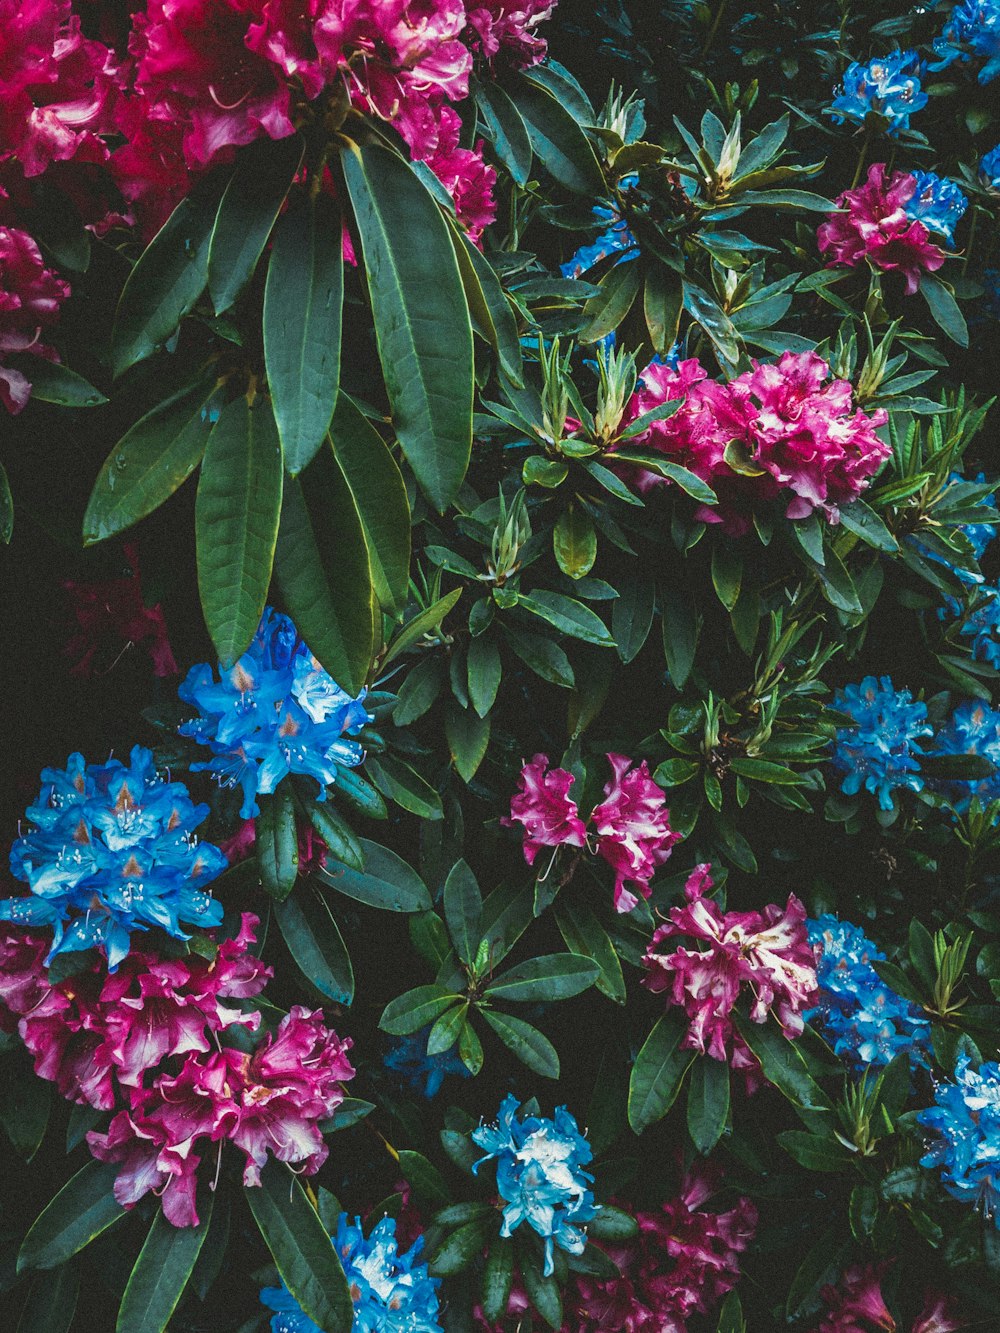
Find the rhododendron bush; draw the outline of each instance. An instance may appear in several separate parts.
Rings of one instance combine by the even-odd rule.
[[[1000,2],[819,0],[744,6],[709,0],[0,0],[0,527],[7,680],[0,927],[0,1325],[24,1333],[773,1333],[932,1333],[997,1327],[1000,1274],[1000,584],[996,385],[1000,368]]]

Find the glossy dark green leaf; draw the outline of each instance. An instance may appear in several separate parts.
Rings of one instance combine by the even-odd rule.
[[[575,681],[573,668],[564,650],[545,635],[529,633],[505,624],[504,630],[511,649],[532,671],[542,679],[564,688],[573,688]]]
[[[720,1310],[716,1333],[746,1333],[746,1324],[739,1295],[736,1291],[731,1291],[726,1298]]]
[[[651,579],[636,577],[623,584],[620,597],[612,603],[612,634],[616,642],[618,653],[623,663],[630,663],[638,654],[647,640],[652,624],[655,601],[655,587]]]
[[[402,157],[376,143],[361,145],[348,142],[342,151],[342,165],[362,243],[381,363],[395,428],[404,453],[423,491],[434,506],[442,511],[454,497],[464,477],[472,449],[473,343],[468,307],[448,227],[436,202]]]
[[[898,543],[881,518],[871,507],[861,500],[857,500],[840,508],[840,520],[844,528],[856,534],[869,545],[879,550],[893,552],[899,549]]]
[[[703,1055],[693,1063],[688,1081],[687,1116],[688,1129],[695,1147],[704,1155],[710,1153],[721,1137],[725,1127],[730,1105],[730,1086],[729,1065],[724,1061],[716,1060],[707,1055]]]
[[[620,1242],[634,1239],[639,1231],[638,1223],[634,1217],[623,1209],[608,1204],[600,1205],[597,1215],[588,1226],[588,1234],[601,1241]]]
[[[807,1110],[830,1110],[831,1103],[819,1085],[815,1082],[794,1042],[785,1038],[777,1025],[770,1022],[756,1024],[736,1014],[737,1027],[751,1049],[761,1062],[764,1077],[797,1106]]]
[[[597,537],[593,522],[587,510],[577,502],[571,501],[560,514],[553,530],[553,548],[557,563],[564,574],[573,579],[578,579],[587,575],[595,563],[598,548]]]
[[[648,451],[644,452],[634,448],[616,450],[615,456],[618,461],[631,463],[672,481],[693,498],[704,504],[712,505],[717,503],[717,497],[706,482],[688,469]]]
[[[452,868],[445,882],[443,894],[443,904],[446,923],[459,959],[469,967],[474,963],[479,945],[482,910],[482,895],[475,875],[464,860],[458,860]]]
[[[523,358],[517,322],[510,301],[489,261],[470,240],[458,224],[449,219],[453,242],[470,312],[478,331],[491,345],[503,374],[516,387],[522,387]]]
[[[492,143],[497,156],[517,185],[523,187],[528,181],[532,160],[531,144],[526,127],[515,105],[494,80],[487,79],[482,82],[471,80],[470,85],[486,131]]]
[[[433,1022],[443,1013],[454,1005],[461,997],[441,986],[434,984],[415,988],[398,997],[386,1006],[379,1021],[379,1028],[393,1035],[407,1035]]]
[[[956,301],[950,286],[934,273],[921,273],[919,289],[925,300],[933,318],[948,338],[961,347],[969,347],[969,331],[964,317]]]
[[[445,713],[445,733],[450,753],[456,769],[466,783],[471,781],[485,756],[489,741],[491,727],[490,716],[480,717],[473,708],[462,708],[456,701],[450,700]]]
[[[448,612],[456,605],[462,594],[462,588],[458,587],[440,598],[406,622],[393,637],[382,660],[383,667],[410,647],[419,642],[422,638],[438,629]]]
[[[427,1158],[417,1151],[404,1149],[399,1151],[398,1158],[400,1169],[405,1179],[411,1186],[419,1199],[433,1208],[445,1206],[451,1201],[453,1194],[441,1173]]]
[[[846,1172],[851,1170],[852,1158],[847,1149],[834,1139],[798,1130],[786,1130],[776,1136],[777,1140],[798,1164],[812,1171]]]
[[[517,965],[493,979],[485,990],[491,1001],[515,1002],[519,1003],[563,1000],[576,995],[587,989],[597,980],[601,968],[592,959],[570,953],[537,956]]]
[[[804,1258],[790,1284],[785,1305],[785,1311],[788,1321],[818,1309],[820,1289],[839,1273],[847,1243],[839,1238],[836,1227],[831,1227],[824,1230]]]
[[[596,916],[584,902],[568,895],[562,895],[557,903],[555,915],[557,924],[567,948],[571,953],[589,958],[596,963],[600,971],[595,983],[598,990],[623,1005],[627,996],[620,962],[612,941]]]
[[[560,1072],[560,1064],[558,1054],[551,1042],[532,1025],[514,1016],[483,1008],[482,1016],[500,1039],[529,1069],[543,1077],[558,1079]]]
[[[521,594],[518,598],[518,606],[547,622],[567,635],[601,647],[614,647],[614,639],[599,616],[576,599],[544,589],[534,589],[531,594]]]
[[[17,358],[10,359],[24,371],[31,383],[31,397],[36,400],[63,406],[82,408],[98,406],[107,402],[107,398],[83,377],[61,363],[48,361],[39,357],[31,357],[19,362]]]
[[[234,173],[221,200],[212,235],[208,261],[208,284],[216,315],[221,314],[232,306],[250,281],[302,159],[305,143],[298,134],[279,140],[263,138],[239,150]]]
[[[221,664],[232,664],[246,651],[257,629],[267,601],[280,517],[283,475],[280,446],[269,399],[260,397],[251,408],[243,396],[226,405],[213,429],[201,467],[195,511],[198,584],[204,616]]]
[[[296,476],[314,457],[325,437],[337,402],[340,370],[343,287],[342,224],[339,208],[322,192],[314,198],[303,197],[292,205],[276,227],[265,287],[263,322],[265,366],[287,470]]]
[[[296,894],[275,905],[275,916],[290,953],[305,977],[326,998],[336,1003],[351,1005],[354,993],[354,976],[350,957],[337,923],[324,900],[306,885]]]
[[[654,265],[647,274],[643,294],[644,316],[654,350],[661,357],[666,355],[676,340],[683,303],[683,288],[680,275],[663,265]]]
[[[245,1197],[285,1285],[305,1315],[327,1333],[350,1333],[354,1316],[352,1300],[337,1251],[295,1174],[287,1165],[270,1160],[262,1173],[260,1186],[246,1188]]]
[[[368,818],[383,820],[388,817],[388,812],[384,799],[375,787],[355,770],[337,766],[331,784],[341,801],[350,807],[353,812]]]
[[[525,1290],[532,1304],[548,1325],[554,1330],[561,1330],[563,1323],[562,1298],[559,1285],[554,1276],[544,1277],[540,1268],[534,1260],[534,1255],[526,1255],[522,1248],[519,1267]]]
[[[699,631],[698,617],[689,591],[679,585],[660,585],[659,594],[662,616],[662,632],[664,652],[671,681],[677,689],[682,689],[690,674],[694,661]]]
[[[263,887],[276,902],[283,902],[293,890],[298,874],[299,856],[295,806],[290,784],[285,781],[279,783],[273,795],[257,795],[260,812],[256,820],[256,847],[258,867]]]
[[[484,1219],[476,1219],[461,1226],[450,1232],[428,1257],[430,1273],[434,1276],[451,1277],[468,1267],[481,1252],[488,1232],[488,1222]]]
[[[394,852],[376,843],[363,839],[358,839],[364,856],[365,867],[363,873],[330,859],[326,868],[318,873],[323,882],[352,898],[379,909],[402,912],[425,911],[432,907],[431,898],[422,880],[413,868]]]
[[[737,330],[716,300],[701,288],[688,282],[684,282],[684,307],[692,318],[707,334],[723,369],[733,369],[739,359],[741,343]]]
[[[464,1001],[447,1010],[435,1020],[428,1035],[426,1053],[429,1058],[445,1053],[454,1047],[465,1023],[468,1010],[468,1001]]]
[[[311,791],[303,803],[309,819],[317,833],[322,837],[330,855],[336,859],[358,870],[364,869],[364,856],[359,840],[330,800],[319,801]],[[306,779],[310,784],[313,779]]]
[[[593,125],[597,123],[597,116],[593,105],[584,88],[565,66],[548,56],[543,62],[528,66],[523,72],[523,77],[549,91],[581,125]]]
[[[636,1058],[630,1077],[628,1103],[628,1119],[633,1130],[639,1134],[666,1115],[678,1095],[686,1072],[693,1059],[693,1052],[680,1046],[687,1030],[686,1019],[675,1013],[669,1013],[658,1020]]]
[[[482,1305],[484,1317],[489,1323],[496,1324],[506,1315],[513,1278],[514,1264],[514,1247],[509,1240],[498,1238],[492,1242],[484,1267],[482,1285]]]
[[[198,1226],[178,1227],[168,1222],[161,1209],[157,1214],[130,1275],[118,1313],[115,1333],[164,1333],[184,1291],[210,1226],[214,1196],[210,1190],[203,1190],[199,1202],[199,1222]]]
[[[583,313],[586,323],[578,335],[582,343],[591,343],[599,341],[617,328],[628,313],[639,291],[641,280],[640,264],[633,259],[616,264],[600,281],[600,294],[589,299],[584,307]]]
[[[222,394],[214,375],[173,394],[139,420],[114,447],[103,466],[92,491],[83,522],[83,541],[88,546],[120,533],[158,508],[181,486],[201,460],[222,405]]]
[[[65,1263],[50,1273],[41,1273],[34,1278],[15,1333],[68,1333],[72,1326],[77,1306],[80,1284],[79,1274],[75,1265]]]
[[[586,135],[570,112],[566,110],[552,93],[524,79],[513,94],[513,101],[526,127],[532,148],[539,161],[558,184],[578,194],[603,196],[606,189],[602,170]]]
[[[466,668],[470,702],[480,717],[485,717],[493,707],[502,677],[501,657],[493,637],[482,635],[471,640],[468,647]]]
[[[38,1077],[26,1052],[17,1051],[0,1058],[0,1122],[16,1152],[28,1162],[32,1159],[42,1141],[48,1124],[52,1100],[52,1085]]]
[[[443,809],[440,794],[415,770],[394,756],[386,754],[376,759],[369,755],[366,761],[366,771],[381,792],[396,804],[423,819],[438,820],[443,819]]]
[[[47,1269],[55,1268],[64,1263],[110,1226],[124,1217],[125,1211],[113,1196],[113,1184],[120,1171],[120,1164],[92,1160],[78,1172],[51,1200],[32,1225],[22,1243],[17,1262],[18,1271],[28,1268]]]

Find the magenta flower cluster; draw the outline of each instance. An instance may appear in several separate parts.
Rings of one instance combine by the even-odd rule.
[[[115,1198],[127,1209],[152,1190],[161,1196],[165,1217],[176,1226],[197,1225],[196,1174],[205,1155],[230,1140],[245,1156],[243,1182],[255,1186],[269,1154],[312,1175],[328,1156],[319,1126],[344,1099],[342,1083],[355,1073],[346,1055],[351,1045],[325,1026],[322,1013],[295,1006],[249,1053],[224,1043],[240,1028],[256,1033],[261,1025],[261,1012],[239,1003],[261,993],[272,972],[249,951],[259,921],[245,913],[237,937],[221,941],[211,959],[195,953],[176,959],[134,949],[112,975],[101,962],[63,981],[51,982],[43,964],[46,941],[9,926],[0,935],[0,1021],[8,1030],[15,1026],[35,1062],[35,1071],[69,1100],[115,1114],[106,1131],[87,1133],[88,1146],[97,1159],[122,1164],[114,1186]]]
[[[805,906],[792,894],[783,908],[771,903],[760,912],[723,911],[708,894],[713,886],[709,864],[697,865],[685,885],[686,905],[669,909],[669,921],[656,930],[643,961],[649,972],[643,983],[654,993],[666,993],[669,1004],[681,1007],[691,1021],[683,1045],[755,1075],[759,1063],[735,1027],[732,1014],[745,989],[752,998],[748,1018],[762,1025],[772,1012],[789,1040],[800,1035],[804,1026],[803,1011],[816,1001],[817,981],[815,959],[807,936]],[[663,945],[680,937],[700,942],[706,947],[693,949],[680,945],[666,950]]]
[[[516,822],[523,826],[523,848],[526,861],[532,866],[543,847],[589,847],[612,866],[615,872],[614,905],[617,912],[630,912],[638,903],[636,891],[648,900],[651,893],[650,881],[657,868],[664,863],[681,835],[671,829],[663,791],[651,778],[645,760],[635,765],[624,755],[607,754],[613,775],[603,790],[604,798],[584,820],[568,791],[576,779],[566,769],[550,768],[548,756],[539,753],[522,766],[518,789],[511,801],[511,816],[500,821],[510,827]]]
[[[653,422],[636,441],[692,471],[718,493],[719,505],[699,507],[698,517],[707,522],[722,523],[734,536],[749,530],[751,505],[780,495],[786,497],[786,516],[798,520],[818,511],[836,524],[840,507],[860,496],[891,452],[875,432],[888,420],[882,408],[870,413],[855,408],[850,382],[831,377],[830,365],[814,352],[785,352],[775,364],[753,363],[753,368],[726,384],[711,380],[697,359],[682,360],[676,368],[654,363],[643,371],[639,387],[625,408],[624,424],[672,400],[683,400],[680,409],[667,419]],[[637,490],[644,492],[667,481],[649,470],[630,466],[627,471]]]
[[[825,1306],[824,1318],[815,1333],[903,1333],[887,1306],[881,1290],[881,1283],[889,1264],[873,1265],[853,1265],[845,1270],[837,1286],[822,1287],[821,1296]],[[929,1291],[925,1296],[923,1305],[908,1333],[950,1333],[966,1326],[966,1321],[958,1317],[953,1302],[941,1292]]]

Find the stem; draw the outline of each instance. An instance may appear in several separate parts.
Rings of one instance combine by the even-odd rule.
[[[854,189],[859,183],[862,171],[866,162],[871,138],[870,132],[866,132],[850,188]]]
[[[720,0],[711,26],[700,54],[700,58],[704,59],[713,44],[716,35],[723,15],[728,5],[728,0]]]

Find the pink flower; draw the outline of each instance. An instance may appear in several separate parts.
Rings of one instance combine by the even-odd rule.
[[[733,1067],[746,1068],[757,1065],[733,1025],[732,1012],[745,984],[753,996],[749,1017],[762,1024],[773,1011],[786,1037],[793,1038],[803,1031],[802,1009],[809,1006],[817,986],[814,957],[805,930],[806,908],[791,894],[784,910],[771,903],[761,912],[721,912],[714,900],[704,896],[712,886],[709,865],[697,866],[685,885],[686,906],[670,908],[670,921],[656,930],[643,961],[649,972],[643,983],[656,993],[668,992],[669,1003],[683,1007],[691,1022],[683,1045],[724,1061],[728,1050]],[[668,954],[658,951],[663,942],[679,935],[706,942],[708,947],[699,951],[678,947]]]
[[[580,818],[577,806],[568,793],[575,780],[572,774],[562,769],[549,769],[548,755],[538,754],[522,767],[517,793],[511,799],[511,816],[500,821],[510,828],[516,820],[524,826],[524,856],[529,866],[533,865],[538,852],[544,847],[572,846],[583,847],[586,839],[585,825]]]
[[[16,1019],[30,1010],[43,999],[49,989],[48,974],[42,962],[51,944],[43,938],[23,932],[5,923],[0,928],[0,1030],[11,1031],[16,1027]]]
[[[843,1273],[838,1287],[825,1286],[820,1294],[828,1309],[817,1333],[872,1333],[876,1330],[883,1330],[887,1333],[895,1333],[897,1324],[885,1304],[880,1284],[887,1266],[853,1266]]]
[[[681,835],[671,830],[663,792],[651,778],[645,760],[631,768],[631,760],[620,754],[607,754],[614,774],[604,790],[605,800],[595,807],[591,815],[591,822],[597,835],[597,853],[615,869],[614,905],[618,912],[631,911],[639,899],[624,886],[631,882],[647,900],[651,893],[650,881],[657,867],[666,861],[674,844],[680,840]]]
[[[748,435],[753,462],[767,471],[782,488],[794,492],[786,511],[789,518],[805,518],[817,507],[836,523],[839,505],[857,498],[892,452],[874,432],[889,419],[884,409],[876,409],[871,416],[853,408],[851,383],[843,379],[826,382],[831,369],[815,352],[785,352],[776,364],[756,364],[729,385],[731,394],[748,416]]]
[[[93,972],[80,974],[48,989],[43,998],[21,1017],[19,1027],[20,1038],[34,1058],[35,1074],[55,1084],[60,1094],[68,1100],[103,1110],[113,1109],[115,1105],[112,1052],[101,1019],[98,978]]]
[[[68,580],[62,584],[69,596],[79,631],[66,643],[65,654],[76,659],[71,671],[88,679],[102,673],[94,663],[100,655],[107,664],[103,669],[109,671],[123,651],[134,646],[144,646],[152,661],[154,674],[160,678],[179,673],[170,645],[164,614],[159,603],[149,608],[143,601],[137,543],[129,542],[124,545],[124,555],[129,567],[128,573],[111,580],[80,582]]]
[[[924,1306],[912,1328],[911,1333],[952,1333],[956,1330],[966,1327],[967,1321],[958,1317],[957,1312],[951,1298],[940,1292],[929,1292],[926,1297]]]
[[[482,231],[495,219],[496,209],[492,191],[496,181],[496,171],[483,160],[481,139],[472,150],[458,147],[461,122],[456,112],[446,107],[441,109],[438,146],[426,159],[427,164],[448,191],[454,201],[458,217],[465,226],[471,240],[478,243]]]
[[[866,183],[842,193],[835,202],[841,210],[818,227],[817,238],[820,252],[830,256],[830,266],[855,267],[867,260],[873,267],[885,271],[899,270],[905,278],[907,295],[917,291],[921,272],[935,272],[945,261],[946,253],[930,240],[930,234],[922,222],[908,218],[904,207],[917,189],[916,179],[907,172],[895,172],[888,176],[886,163],[876,163],[869,168]]]
[[[32,238],[22,230],[0,226],[0,399],[10,413],[15,414],[26,406],[32,385],[23,370],[4,364],[10,355],[25,354],[53,361],[59,360],[55,351],[41,340],[42,331],[58,320],[60,307],[70,294],[70,286],[44,265],[40,251]]]
[[[555,0],[514,0],[513,5],[506,0],[467,0],[467,19],[471,48],[491,63],[501,51],[506,52],[511,64],[518,68],[524,68],[537,63],[544,58],[547,46],[546,41],[536,35],[534,29],[550,17],[555,8]]]

